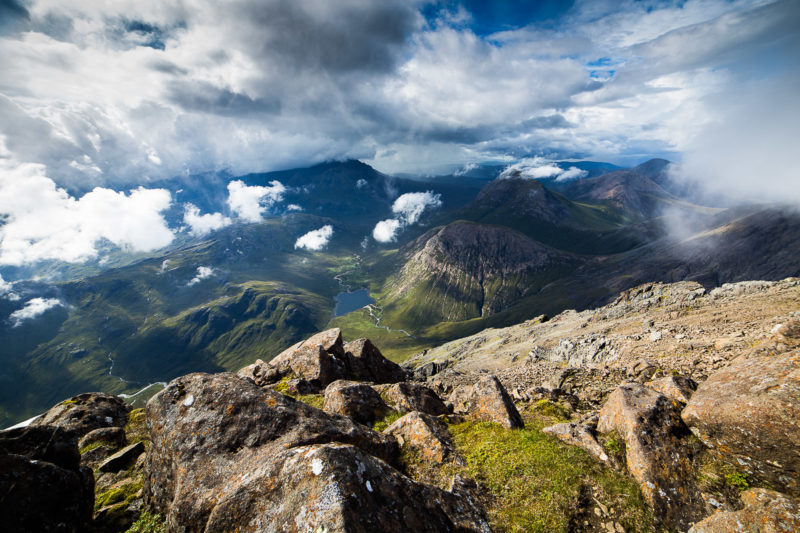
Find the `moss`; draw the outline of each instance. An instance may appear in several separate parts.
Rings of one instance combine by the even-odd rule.
[[[305,395],[296,395],[295,399],[318,409],[322,409],[324,404],[324,396],[320,394],[309,394]]]
[[[487,511],[495,531],[535,531],[548,532],[567,531],[571,520],[580,504],[581,496],[587,486],[597,486],[608,498],[607,504],[617,509],[617,520],[629,531],[652,531],[652,521],[636,482],[629,477],[600,465],[579,448],[566,445],[540,431],[546,421],[531,421],[523,430],[507,430],[496,424],[467,422],[450,427],[458,452],[466,461],[465,474],[475,478],[492,496]]]
[[[135,499],[142,487],[142,483],[141,479],[137,479],[100,493],[95,496],[95,511],[107,506],[122,503],[128,504]]]
[[[146,414],[144,408],[139,408],[131,411],[128,416],[128,422],[124,429],[128,442],[132,444],[140,441],[149,442],[149,434],[146,425]]]
[[[725,475],[725,480],[728,485],[734,487],[740,491],[747,490],[750,486],[748,479],[746,474],[739,472],[731,472]]]
[[[291,376],[284,376],[279,382],[272,386],[272,389],[277,392],[284,394],[289,395],[290,391],[289,381],[291,380]]]
[[[569,409],[559,404],[546,399],[541,399],[533,404],[530,408],[541,414],[561,422],[568,421],[571,417],[571,413]]]
[[[96,441],[80,448],[79,453],[82,455],[93,450],[103,446],[106,446],[112,449],[118,448],[118,446],[109,442],[105,441]]]
[[[397,420],[404,415],[394,410],[390,410],[383,418],[375,422],[372,427],[374,431],[380,432],[384,431],[388,427]]]
[[[165,533],[166,529],[166,520],[159,514],[155,514],[145,511],[140,514],[138,518],[125,533]]]

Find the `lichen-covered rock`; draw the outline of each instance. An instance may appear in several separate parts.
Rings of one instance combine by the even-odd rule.
[[[745,470],[751,479],[765,481],[771,486],[794,496],[800,496],[800,392],[800,349],[781,355],[756,355],[737,358],[727,367],[717,371],[701,384],[682,413],[684,421],[699,438],[721,458]]]
[[[102,393],[85,393],[73,397],[58,404],[32,422],[30,426],[57,426],[79,439],[94,429],[108,427],[125,427],[130,407],[120,397]]]
[[[447,428],[441,421],[434,417],[424,413],[413,411],[397,420],[384,430],[384,433],[394,436],[398,441],[401,447],[407,447],[417,455],[424,460],[436,463],[443,463],[446,459],[455,457],[455,449],[453,445]]]
[[[571,445],[580,447],[585,450],[591,455],[600,461],[605,462],[609,461],[609,457],[605,452],[604,448],[598,443],[592,430],[588,427],[582,424],[568,422],[558,424],[548,427],[542,429],[543,432],[550,434]]]
[[[100,464],[99,469],[102,472],[117,472],[131,465],[145,450],[144,443],[142,442],[136,442],[120,450],[109,457]]]
[[[478,420],[498,423],[509,429],[524,428],[524,422],[504,387],[494,375],[490,375],[481,378],[473,385],[463,385],[455,389],[449,399],[452,404],[455,413],[468,415],[473,418]]]
[[[148,506],[167,517],[167,531],[245,531],[262,532],[287,531],[370,532],[379,531],[489,531],[481,511],[451,493],[415,483],[386,464],[395,460],[398,447],[395,438],[377,433],[342,416],[328,414],[270,390],[256,386],[231,374],[192,374],[175,380],[148,402],[146,410],[151,441],[144,472],[144,494]]]
[[[690,378],[683,376],[671,376],[673,375],[657,379],[651,382],[647,383],[648,387],[662,394],[668,398],[686,404],[690,399],[692,395],[697,388],[697,384]]]
[[[370,340],[362,338],[345,344],[344,349],[347,367],[347,377],[352,380],[367,381],[379,384],[404,381],[407,377],[407,373],[397,364],[385,358]]]
[[[407,413],[413,411],[419,411],[430,415],[437,416],[448,413],[448,409],[444,403],[435,392],[425,385],[407,382],[402,382],[389,385],[378,385],[373,388],[378,391],[385,402],[395,410],[402,413]]]
[[[382,418],[389,409],[376,391],[367,384],[344,380],[337,380],[326,387],[324,397],[323,411],[327,412],[347,416],[359,423],[366,424],[371,424],[376,420]]]
[[[125,445],[126,441],[126,435],[123,427],[106,427],[93,430],[82,437],[78,443],[78,448],[82,449],[97,442],[103,442],[118,447]]]
[[[684,439],[689,432],[681,420],[679,404],[651,389],[635,383],[628,383],[617,388],[610,396],[599,414],[597,430],[602,433],[617,431],[626,443],[626,462],[628,470],[639,483],[644,496],[654,511],[654,516],[668,527],[686,528],[705,514],[705,505],[694,481],[695,477],[691,462],[690,450]]]
[[[732,532],[755,533],[786,533],[800,531],[800,499],[792,499],[781,493],[765,489],[751,489],[742,493],[743,509],[736,511],[718,511],[695,525],[690,529],[690,533],[727,533]]]
[[[39,426],[0,431],[0,516],[2,520],[1,530],[11,532],[74,532],[85,531],[91,521],[94,499],[94,480],[91,469],[79,467],[80,457],[78,452],[76,438],[72,431],[50,426]]]

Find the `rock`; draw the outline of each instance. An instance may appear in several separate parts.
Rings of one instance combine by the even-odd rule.
[[[138,442],[125,447],[106,459],[99,467],[99,470],[103,472],[117,472],[131,465],[145,450],[143,442]]]
[[[59,403],[31,423],[31,426],[57,426],[67,431],[79,439],[94,429],[108,427],[125,427],[130,408],[120,397],[101,393],[84,393]]]
[[[420,381],[424,381],[442,371],[447,366],[436,362],[429,362],[420,366],[413,371],[413,379]]]
[[[99,428],[91,431],[82,437],[78,443],[78,448],[82,449],[97,442],[107,443],[114,447],[120,447],[126,444],[126,435],[123,427],[107,427],[105,428]]]
[[[692,395],[697,388],[697,384],[690,378],[682,376],[674,376],[670,375],[647,383],[648,387],[662,394],[668,398],[685,404],[689,401]]]
[[[567,422],[558,424],[548,427],[542,429],[543,432],[553,435],[568,444],[580,447],[585,450],[591,455],[600,461],[605,462],[609,461],[609,457],[603,448],[597,441],[591,429],[585,425]]]
[[[410,530],[419,531],[491,531],[480,508],[454,493],[413,482],[384,461],[394,462],[398,445],[393,437],[376,433],[342,416],[330,415],[268,389],[260,388],[231,374],[192,374],[176,379],[149,401],[146,408],[151,441],[144,472],[144,493],[147,506],[167,517],[167,531],[343,531],[362,532]],[[193,403],[187,407],[184,400],[191,395]]]
[[[353,380],[368,381],[379,384],[386,383],[396,383],[407,379],[407,373],[397,364],[385,358],[377,348],[367,339],[362,338],[345,344],[344,349],[347,367],[347,377]]]
[[[419,411],[430,415],[437,416],[447,414],[448,410],[444,403],[435,392],[428,387],[420,384],[407,382],[403,382],[390,385],[379,385],[374,387],[379,393],[386,403],[398,412],[405,413],[413,411]]]
[[[80,457],[74,432],[57,427],[39,426],[0,431],[0,514],[3,531],[16,532],[74,532],[85,531],[91,521],[94,501],[94,480],[91,469],[79,467]]]
[[[800,349],[781,355],[756,355],[749,357],[739,356],[727,367],[717,371],[698,387],[682,414],[684,420],[694,433],[720,458],[745,470],[750,479],[762,481],[795,497],[800,496],[800,427]]]
[[[751,489],[742,493],[743,509],[736,511],[718,511],[695,525],[690,529],[690,533],[725,533],[737,531],[760,533],[779,533],[800,531],[800,499],[792,499],[778,492],[765,489]]]
[[[617,388],[609,397],[599,415],[597,430],[602,433],[617,431],[626,443],[626,464],[631,475],[639,482],[642,493],[654,512],[654,516],[666,526],[684,529],[704,515],[704,503],[694,482],[695,474],[692,467],[690,450],[684,439],[689,432],[681,419],[678,404],[653,390],[635,383],[628,383]]]
[[[448,458],[455,457],[455,450],[446,426],[436,418],[427,414],[416,411],[412,411],[397,420],[384,430],[384,434],[392,435],[397,439],[401,447],[408,447],[424,460],[436,463],[442,463]]]
[[[478,420],[498,423],[509,429],[522,428],[524,423],[520,415],[502,384],[494,375],[482,377],[475,385],[463,385],[454,390],[450,397],[455,413],[466,414]]]
[[[662,338],[662,333],[659,331],[653,331],[652,333],[651,331],[649,338],[650,342],[656,342],[661,340]]]
[[[367,384],[344,380],[338,380],[328,385],[325,391],[323,410],[327,412],[347,416],[360,423],[369,425],[381,418],[390,410],[376,391]]]

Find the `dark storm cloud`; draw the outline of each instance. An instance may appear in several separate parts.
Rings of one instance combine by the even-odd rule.
[[[275,113],[279,111],[281,106],[277,99],[263,98],[254,99],[247,95],[218,87],[206,82],[180,80],[168,84],[167,98],[186,111],[198,112],[233,117],[248,117],[254,114]]]
[[[0,0],[0,34],[7,32],[17,31],[22,27],[26,26],[30,18],[28,11],[21,3],[16,0]]]

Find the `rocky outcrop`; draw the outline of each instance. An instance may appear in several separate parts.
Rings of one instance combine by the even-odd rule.
[[[455,413],[468,415],[477,420],[497,423],[509,429],[524,428],[524,423],[512,400],[503,386],[495,376],[491,375],[480,379],[473,385],[463,385],[454,390],[449,399],[452,404]]]
[[[101,472],[117,472],[133,464],[135,461],[145,450],[144,444],[141,442],[137,442],[123,448],[109,457],[98,467]]]
[[[367,384],[344,380],[337,380],[329,385],[325,390],[323,410],[327,412],[346,416],[357,422],[368,425],[383,417],[389,409],[376,391]]]
[[[775,491],[764,489],[751,489],[742,493],[743,509],[736,511],[719,511],[698,523],[690,529],[690,533],[719,533],[740,532],[767,533],[784,533],[800,531],[800,499],[793,499]]]
[[[651,382],[647,383],[648,387],[662,394],[668,398],[685,404],[688,403],[692,395],[697,388],[697,384],[690,378],[683,376],[676,376],[672,375],[657,379]]]
[[[390,385],[380,385],[373,387],[378,391],[385,402],[395,410],[401,413],[407,413],[413,411],[419,411],[430,415],[437,416],[448,413],[448,409],[444,403],[435,392],[428,387],[420,384],[407,382],[402,382]]]
[[[631,475],[639,482],[643,495],[652,508],[655,516],[668,527],[686,528],[705,514],[705,505],[695,484],[690,451],[684,439],[688,434],[688,430],[681,420],[678,404],[651,389],[635,383],[631,383],[620,386],[612,393],[599,414],[597,430],[602,433],[616,431],[625,440],[627,468]]]
[[[120,397],[102,393],[85,393],[73,397],[58,404],[32,422],[31,426],[57,426],[79,439],[91,431],[98,428],[113,427],[125,427],[130,408]]]
[[[795,496],[800,496],[800,386],[800,349],[780,355],[764,355],[742,356],[736,359],[727,367],[716,372],[698,387],[682,414],[684,421],[699,438],[721,458],[744,469],[751,479],[763,481],[774,487]]]
[[[82,449],[94,443],[106,443],[113,446],[119,447],[124,445],[126,441],[126,435],[124,429],[121,427],[106,427],[93,430],[82,437],[78,443],[78,448]]]
[[[347,371],[347,377],[354,380],[365,381],[379,384],[400,382],[407,379],[407,373],[397,364],[385,358],[370,340],[362,338],[345,344],[344,348]]]
[[[395,459],[398,448],[395,438],[377,433],[342,416],[329,414],[229,374],[193,374],[176,379],[147,403],[147,419],[152,444],[148,452],[144,478],[145,499],[151,508],[167,517],[167,530],[246,531],[266,532],[291,530],[364,532],[412,530],[425,531],[490,531],[481,510],[455,494],[414,482],[389,466]]]
[[[548,427],[542,429],[543,432],[550,434],[569,444],[582,448],[595,458],[602,462],[609,462],[609,457],[597,440],[592,430],[585,425],[581,424],[567,422],[558,424]]]
[[[383,433],[395,436],[401,447],[406,447],[419,457],[426,461],[441,463],[447,459],[455,457],[455,449],[445,425],[436,418],[424,413],[413,411],[403,416],[388,427]]]
[[[51,426],[38,425],[31,427],[0,431],[0,516],[2,520],[2,530],[10,532],[74,532],[85,531],[91,521],[94,499],[94,479],[90,469],[80,467],[80,460],[74,431]]]

